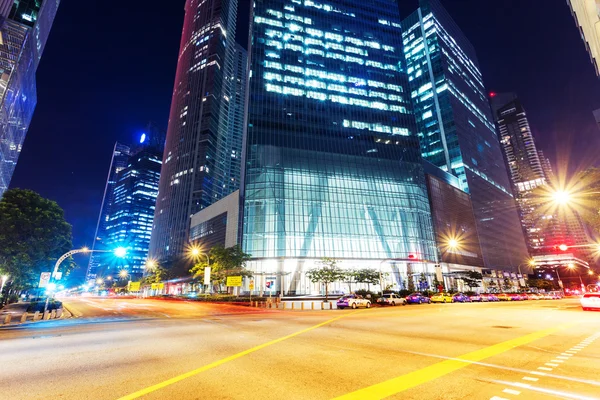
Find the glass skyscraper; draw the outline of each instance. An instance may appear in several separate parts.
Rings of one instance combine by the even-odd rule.
[[[526,260],[528,255],[504,159],[496,132],[474,48],[438,0],[420,0],[420,8],[403,21],[403,42],[412,102],[417,123],[422,155],[426,160],[458,177],[461,189],[471,195],[484,262],[487,267],[514,267]]]
[[[141,135],[139,143],[131,147],[117,143],[114,151],[97,230],[97,235],[93,248],[97,250],[113,250],[121,246],[127,250],[126,257],[116,260],[112,253],[92,253],[89,266],[87,279],[92,280],[98,277],[116,276],[122,270],[128,271],[129,279],[134,280],[142,276],[147,259],[158,190],[164,145],[164,135],[157,130],[150,128]]]
[[[111,160],[100,211],[92,250],[104,250],[109,248],[109,244],[107,238],[107,227],[110,217],[111,209],[114,202],[114,192],[119,173],[128,165],[129,157],[131,153],[130,147],[121,143],[117,142],[114,147],[112,154]],[[99,268],[105,258],[101,253],[91,253],[86,276],[86,280],[93,280],[97,277]]]
[[[171,107],[160,183],[150,249],[151,257],[160,261],[183,256],[187,245],[191,216],[206,207],[226,196],[239,187],[238,178],[230,175],[238,169],[230,164],[241,163],[239,155],[232,157],[236,141],[228,127],[230,118],[229,107],[230,99],[228,73],[232,71],[231,64],[235,58],[235,36],[237,0],[186,0],[185,16]],[[241,130],[235,135],[242,136]]]
[[[277,276],[277,290],[294,293],[304,293],[313,290],[302,273],[323,257],[335,257],[348,267],[365,267],[379,269],[385,261],[398,261],[392,267],[395,282],[401,287],[406,278],[407,262],[411,257],[437,263],[437,253],[416,128],[411,113],[411,104],[403,57],[399,14],[396,0],[374,0],[367,2],[348,0],[256,0],[252,9],[249,97],[242,192],[243,213],[242,236],[243,249],[253,257],[252,267],[258,276]]]
[[[37,101],[35,74],[59,4],[59,0],[16,0],[11,4],[3,0],[0,3],[0,188],[0,196],[8,188],[22,148],[23,143],[33,115]]]

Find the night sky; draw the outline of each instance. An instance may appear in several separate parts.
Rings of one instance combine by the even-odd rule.
[[[99,8],[96,3],[63,0],[38,71],[38,104],[11,186],[32,189],[56,201],[65,209],[67,219],[73,226],[75,247],[92,244],[114,141],[133,142],[150,120],[166,130],[184,11],[184,0],[149,0],[142,2],[110,2]],[[600,146],[600,133],[591,111],[600,108],[600,85],[566,3],[562,0],[533,1],[513,0],[492,1],[470,0],[441,0],[476,48],[487,89],[498,92],[513,91],[518,93],[526,108],[538,146],[555,162],[571,155],[571,168],[597,163]],[[247,44],[248,0],[240,0],[237,39],[243,46]],[[400,0],[403,17],[417,8],[417,0]],[[87,260],[78,257],[77,263],[87,267]]]

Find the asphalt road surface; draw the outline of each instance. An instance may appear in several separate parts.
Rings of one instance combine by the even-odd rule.
[[[225,305],[153,300],[72,298],[63,300],[76,317],[68,320],[50,321],[0,329],[0,399],[299,399],[381,399],[524,399],[600,399],[600,312],[583,312],[575,299],[502,303],[417,305],[363,310],[337,310],[313,311],[267,310]]]

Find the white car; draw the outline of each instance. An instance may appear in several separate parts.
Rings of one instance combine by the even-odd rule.
[[[355,309],[359,307],[363,307],[370,308],[371,306],[371,301],[368,299],[366,299],[359,295],[352,294],[351,295],[344,296],[339,299],[336,304],[338,309],[343,309],[347,307],[351,307],[351,308]]]
[[[377,300],[378,303],[382,305],[389,305],[393,306],[400,305],[406,305],[408,301],[404,298],[402,298],[396,294],[392,293],[387,293],[389,294],[385,294]]]
[[[599,309],[600,311],[600,293],[587,293],[583,295],[583,296],[580,300],[582,307],[583,311],[588,311],[594,309]]]

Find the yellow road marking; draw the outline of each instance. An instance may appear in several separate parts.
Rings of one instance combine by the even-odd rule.
[[[199,368],[180,375],[146,388],[120,398],[117,400],[130,400],[138,398],[166,387],[209,370],[257,351],[286,340],[308,332],[342,319],[361,311],[359,310],[339,316],[291,334],[254,347],[214,362]]]
[[[421,369],[347,394],[336,398],[333,400],[360,400],[367,399],[372,400],[385,398],[407,390],[436,379],[468,366],[473,362],[478,362],[488,358],[527,344],[550,335],[556,332],[573,326],[575,324],[568,324],[539,331],[466,354],[451,360],[446,360]]]

